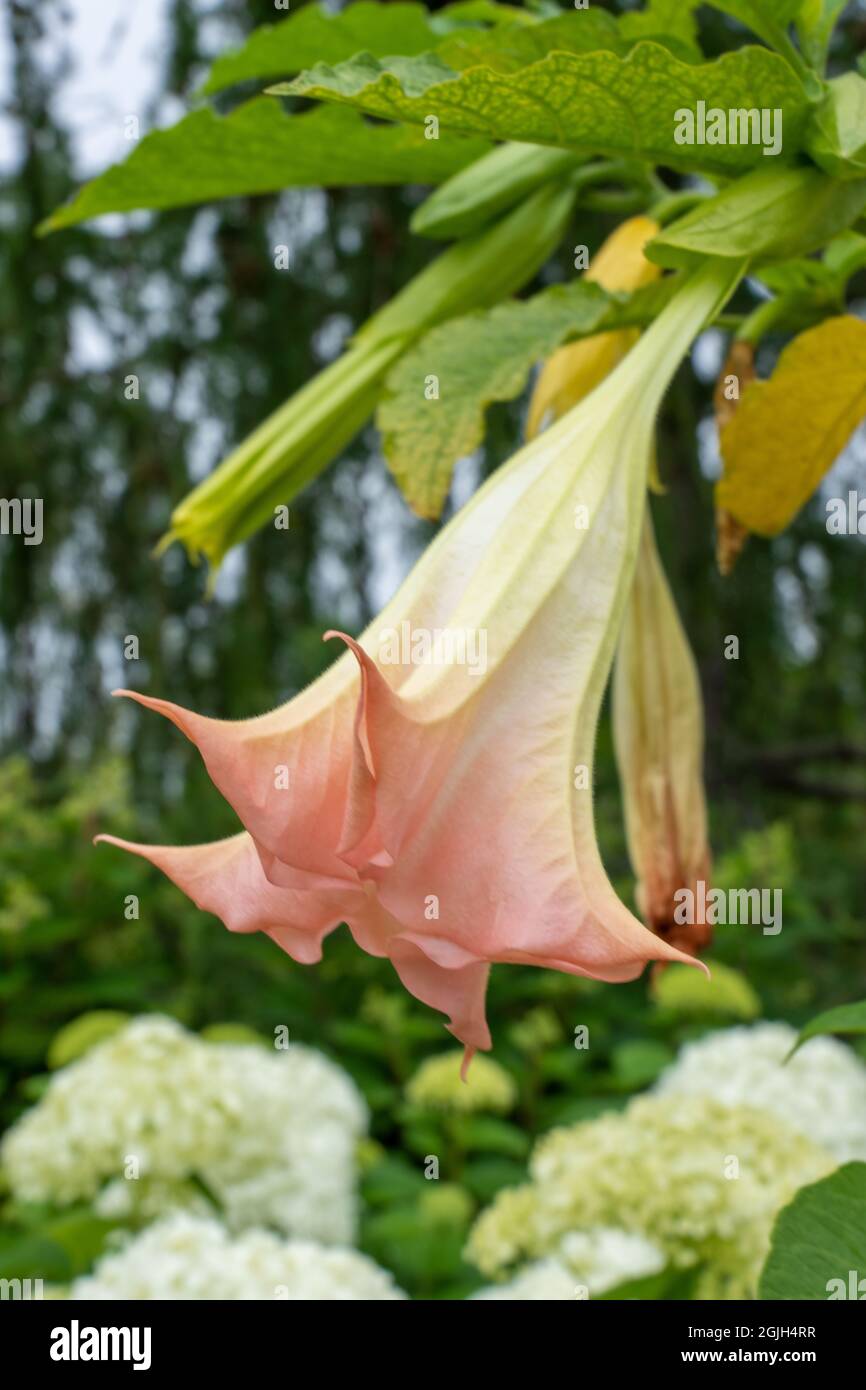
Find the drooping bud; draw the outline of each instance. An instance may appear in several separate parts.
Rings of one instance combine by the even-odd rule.
[[[441,185],[418,207],[411,219],[410,228],[416,234],[439,239],[450,239],[474,234],[502,212],[516,204],[542,184],[565,174],[579,162],[575,152],[513,142],[509,142],[498,146]]]
[[[613,717],[614,745],[623,795],[629,855],[638,881],[637,899],[641,915],[651,930],[679,949],[696,955],[709,943],[712,933],[703,921],[678,920],[691,914],[676,909],[705,900],[697,889],[698,882],[708,883],[710,862],[703,774],[704,728],[702,696],[696,665],[657,551],[651,519],[647,511],[633,585],[620,636],[613,679]],[[674,896],[688,889],[692,896]]]

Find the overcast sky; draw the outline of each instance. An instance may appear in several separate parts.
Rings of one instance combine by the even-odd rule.
[[[130,152],[124,133],[125,117],[138,114],[144,134],[149,124],[144,118],[160,88],[169,0],[64,0],[58,10],[63,22],[48,25],[41,54],[48,70],[56,69],[66,56],[72,59],[72,69],[57,86],[56,110],[61,123],[74,135],[75,175],[83,179]],[[0,169],[7,169],[17,162],[18,135],[8,113],[10,49],[8,0],[0,0],[0,97]],[[196,0],[205,44],[214,52],[238,38],[219,14],[219,0]],[[161,99],[153,124],[170,124],[182,114],[182,105],[171,97]]]

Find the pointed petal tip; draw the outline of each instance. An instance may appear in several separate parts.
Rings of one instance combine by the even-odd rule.
[[[662,966],[673,964],[683,964],[695,967],[704,973],[707,979],[712,979],[711,971],[704,961],[696,956],[673,947],[668,947],[669,953],[659,957],[657,963]]]
[[[168,719],[193,743],[197,742],[196,734],[205,727],[220,722],[186,709],[170,701],[147,695],[139,691],[123,688],[118,688],[111,692],[113,696],[128,698],[145,708],[160,714]]]
[[[103,844],[118,848],[127,852],[147,857],[147,852],[150,847],[126,840],[108,833],[100,833],[93,837],[92,844],[96,846]]]
[[[464,1054],[460,1071],[460,1079],[464,1084],[468,1084],[468,1071],[477,1049],[476,1047],[466,1044],[464,1048]]]

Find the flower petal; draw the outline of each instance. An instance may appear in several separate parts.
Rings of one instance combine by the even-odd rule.
[[[265,876],[252,838],[243,833],[220,841],[190,847],[151,846],[127,841],[110,835],[97,836],[95,841],[111,844],[146,859],[169,877],[198,907],[219,917],[231,932],[246,933],[260,931],[271,937],[294,959],[306,965],[321,960],[321,940],[343,920],[348,894],[332,891],[304,892],[274,887]]]

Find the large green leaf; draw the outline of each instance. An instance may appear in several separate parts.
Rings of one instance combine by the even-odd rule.
[[[434,329],[402,357],[386,380],[386,395],[377,412],[377,424],[383,434],[383,447],[388,464],[413,509],[424,517],[437,518],[446,499],[455,462],[475,449],[483,440],[485,411],[492,402],[514,399],[523,388],[534,364],[569,339],[650,321],[672,291],[672,282],[655,285],[630,297],[609,295],[601,287],[585,280],[569,286],[556,286],[524,301],[513,301],[451,321]],[[424,384],[436,377],[438,398],[427,399]]]
[[[683,0],[651,0],[646,10],[616,18],[604,10],[572,11],[547,19],[508,6],[492,4],[453,5],[431,15],[422,5],[411,3],[378,4],[360,0],[334,16],[312,5],[281,22],[256,29],[241,49],[216,59],[202,91],[213,93],[242,81],[285,78],[317,63],[338,64],[364,51],[380,58],[390,55],[414,56],[435,49],[456,72],[481,62],[506,71],[535,61],[554,49],[576,52],[605,48],[624,53],[637,40],[651,38],[674,48],[684,57],[699,57],[692,7]]]
[[[824,1012],[813,1019],[801,1029],[791,1055],[808,1040],[816,1036],[830,1034],[849,1034],[862,1035],[866,1034],[866,1000],[855,1003],[840,1006]]]
[[[287,116],[278,103],[258,97],[221,118],[208,109],[194,111],[168,130],[152,132],[134,147],[129,157],[84,186],[70,202],[53,213],[39,228],[44,233],[107,213],[143,208],[163,209],[233,196],[265,193],[291,186],[323,186],[359,184],[440,183],[490,148],[477,138],[442,141],[426,140],[422,132],[399,126],[370,124],[358,112],[322,107],[301,115]]]
[[[656,42],[641,42],[624,58],[607,49],[585,53],[554,52],[511,73],[479,65],[459,75],[436,54],[381,60],[365,52],[335,67],[319,65],[272,91],[352,105],[379,117],[416,123],[438,118],[440,138],[464,131],[499,139],[560,146],[584,152],[644,158],[675,167],[733,174],[767,162],[759,145],[680,145],[675,142],[676,113],[704,101],[708,108],[780,108],[784,115],[784,158],[792,158],[802,146],[809,105],[802,85],[783,58],[765,49],[749,46],[708,63],[686,63]]]
[[[315,62],[341,62],[361,50],[383,55],[396,52],[408,54],[420,53],[433,47],[439,38],[431,24],[431,15],[423,5],[414,3],[374,3],[370,0],[359,0],[338,14],[332,14],[317,5],[309,5],[276,23],[258,27],[239,50],[220,56],[212,66],[203,90],[207,93],[216,92],[241,81],[273,78],[294,73]]]
[[[547,56],[552,51],[583,53],[604,49],[623,54],[632,46],[622,33],[615,18],[602,9],[567,13],[535,25],[501,28],[495,31],[462,30],[440,43],[436,50],[437,57],[457,73],[481,64],[505,73],[517,71]]]
[[[242,81],[272,79],[293,74],[316,62],[338,63],[363,50],[382,56],[393,53],[416,54],[432,49],[456,23],[489,22],[500,24],[523,18],[533,18],[510,6],[490,4],[455,4],[433,16],[421,3],[403,3],[399,0],[373,4],[373,0],[359,0],[335,15],[317,5],[309,5],[276,23],[257,28],[240,49],[217,58],[205,82],[204,92],[215,92]]]
[[[759,1298],[767,1300],[826,1300],[830,1298],[861,1297],[856,1287],[861,1277],[866,1277],[866,1163],[849,1163],[824,1179],[801,1189],[790,1204],[783,1209],[776,1220],[771,1249],[759,1284]]]
[[[756,263],[766,260],[786,260],[811,253],[851,225],[866,206],[866,179],[839,181],[814,168],[762,168],[747,175],[670,226],[648,244],[646,255],[665,267],[685,267],[706,256],[751,257]]]

